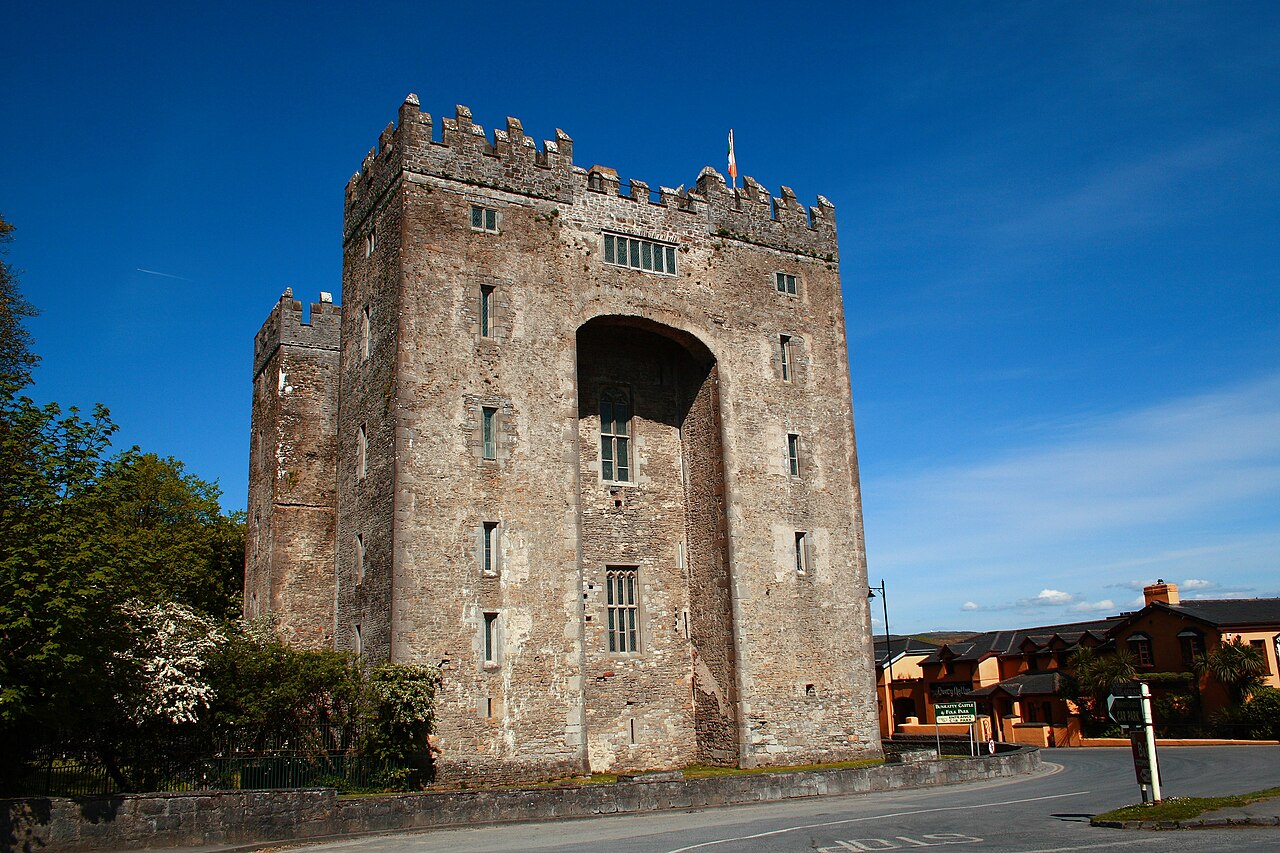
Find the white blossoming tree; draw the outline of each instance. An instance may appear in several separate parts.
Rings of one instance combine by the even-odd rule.
[[[213,689],[203,677],[211,655],[227,639],[212,620],[183,605],[172,602],[147,604],[134,600],[126,605],[126,618],[133,628],[135,644],[119,655],[122,672],[133,677],[126,678],[124,691],[117,695],[128,718],[139,725],[162,721],[176,724],[197,722],[201,711],[208,707],[214,696]]]

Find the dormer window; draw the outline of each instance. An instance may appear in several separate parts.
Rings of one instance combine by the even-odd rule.
[[[1139,667],[1152,667],[1154,663],[1152,649],[1151,638],[1144,633],[1136,633],[1128,636],[1127,643],[1130,650],[1134,656]]]
[[[1202,632],[1193,629],[1185,629],[1177,634],[1181,650],[1183,662],[1187,667],[1193,666],[1197,658],[1204,654],[1204,641]]]

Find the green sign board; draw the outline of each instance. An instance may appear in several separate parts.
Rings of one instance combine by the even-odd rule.
[[[972,723],[976,720],[977,708],[977,703],[972,701],[956,702],[935,703],[934,708],[935,723],[940,724],[963,724]]]

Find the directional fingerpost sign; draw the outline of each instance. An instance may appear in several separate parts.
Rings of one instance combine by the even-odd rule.
[[[1117,696],[1113,695],[1108,697],[1108,714],[1112,720],[1120,724],[1133,725],[1142,725],[1145,721],[1143,715],[1143,703],[1141,698]]]

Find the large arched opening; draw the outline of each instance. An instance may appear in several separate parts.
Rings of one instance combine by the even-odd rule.
[[[717,363],[711,351],[691,334],[642,318],[604,315],[584,323],[577,332],[577,366],[580,490],[580,561],[583,583],[586,678],[584,684],[588,757],[593,770],[623,770],[700,763],[735,764],[739,756],[736,672]]]

